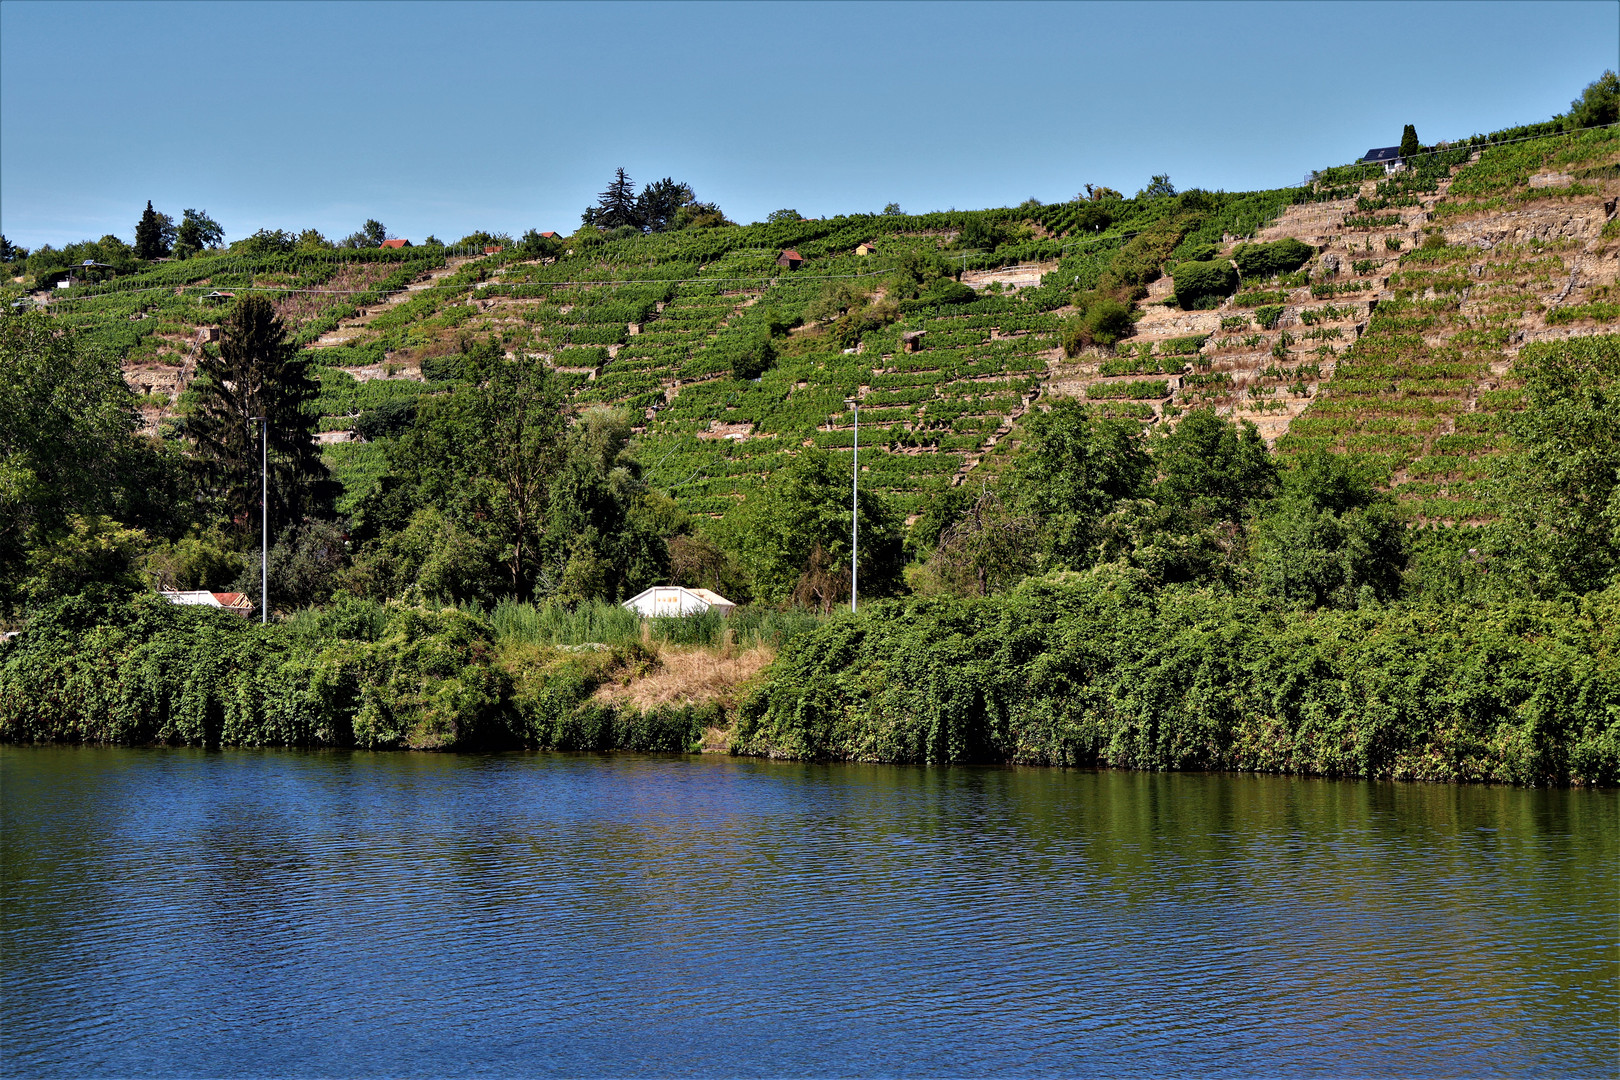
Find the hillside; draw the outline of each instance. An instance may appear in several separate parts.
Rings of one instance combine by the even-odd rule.
[[[0,319],[7,393],[0,395],[0,619],[24,632],[0,657],[0,739],[436,748],[713,749],[775,756],[941,762],[990,760],[1546,783],[1612,783],[1620,773],[1614,605],[1619,599],[1614,386],[1620,375],[1620,126],[1514,133],[1411,154],[1404,168],[1325,168],[1300,188],[1246,193],[1176,192],[1162,176],[1131,200],[1097,189],[1071,203],[924,215],[884,214],[652,232],[586,228],[561,243],[536,232],[516,246],[211,253],[31,296],[50,311]],[[153,587],[259,594],[261,415],[268,425],[269,627],[163,603]],[[665,582],[712,589],[744,605],[736,615],[642,621],[619,602]],[[859,405],[859,550],[849,528]]]
[[[649,481],[698,514],[721,514],[805,445],[847,452],[855,436],[848,400],[860,401],[863,482],[914,514],[932,492],[1006,456],[1028,411],[1065,394],[1088,401],[1099,414],[1162,424],[1195,406],[1254,421],[1282,453],[1318,446],[1367,456],[1383,469],[1413,516],[1461,521],[1490,516],[1477,487],[1516,396],[1512,359],[1526,342],[1591,333],[1613,322],[1620,136],[1613,130],[1432,153],[1387,180],[1377,166],[1326,169],[1306,188],[1233,195],[1207,193],[918,216],[869,216],[574,242],[560,259],[538,259],[516,249],[475,257],[426,248],[264,256],[213,254],[114,281],[35,295],[62,319],[118,353],[153,432],[174,412],[224,302],[210,293],[264,292],[321,366],[320,437],[350,509],[382,467],[389,410],[435,387],[464,341],[493,336],[513,359],[555,367],[576,402],[633,408]],[[1247,241],[1301,240],[1313,250],[1299,270],[1242,280],[1234,295],[1205,310],[1182,310],[1169,271],[1191,255],[1225,259]],[[1101,284],[1138,293],[1130,336],[1065,355],[1062,334],[1078,293]],[[736,378],[733,361],[766,332],[775,362],[756,379]],[[804,257],[795,270],[775,265],[788,248]],[[937,292],[943,275],[972,288]],[[890,297],[897,281],[916,295]]]

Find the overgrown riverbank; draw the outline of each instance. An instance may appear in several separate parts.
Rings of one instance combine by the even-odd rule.
[[[600,608],[568,613],[511,605],[491,614],[427,605],[348,603],[263,628],[229,615],[147,600],[99,604],[77,598],[50,609],[0,655],[0,737],[8,741],[428,749],[696,750],[714,729],[730,727],[732,752],[775,757],[939,764],[978,762],[1260,771],[1334,776],[1549,785],[1620,783],[1620,587],[1560,602],[1371,605],[1355,610],[1297,610],[1206,589],[1153,586],[1129,571],[1106,570],[1031,581],[1000,597],[889,600],[825,621],[766,612],[739,621],[728,636],[719,620],[673,622],[642,638],[638,623]]]
[[[1561,602],[1505,601],[1445,605],[1391,604],[1352,610],[1287,610],[1250,598],[1191,588],[1151,588],[1130,572],[1106,572],[1026,583],[1007,595],[981,599],[914,599],[874,604],[855,617],[836,620],[788,645],[763,689],[743,705],[733,744],[739,752],[783,757],[931,763],[993,761],[1163,769],[1225,769],[1356,777],[1539,784],[1613,784],[1620,779],[1620,587]]]
[[[30,742],[445,749],[545,748],[571,750],[683,751],[700,746],[705,728],[723,725],[743,682],[771,660],[779,644],[817,622],[812,616],[762,612],[744,615],[727,625],[716,616],[642,623],[615,604],[585,604],[572,611],[504,603],[490,613],[420,603],[347,601],[264,627],[218,611],[176,607],[155,598],[97,603],[77,597],[40,612],[24,635],[0,653],[0,740]]]

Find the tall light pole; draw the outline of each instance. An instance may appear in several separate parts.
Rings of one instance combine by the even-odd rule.
[[[852,541],[851,568],[851,593],[850,606],[852,614],[857,610],[858,511],[858,400],[852,397],[849,401],[854,413],[854,429],[852,471],[852,506],[851,519]]]
[[[261,625],[267,624],[268,610],[268,578],[267,574],[268,532],[268,482],[267,459],[268,429],[267,415],[254,418],[261,421]]]

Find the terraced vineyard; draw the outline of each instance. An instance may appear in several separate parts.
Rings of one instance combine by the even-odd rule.
[[[1416,519],[1476,520],[1491,515],[1479,485],[1518,395],[1512,360],[1530,342],[1599,331],[1614,322],[1619,135],[1614,128],[1502,146],[1435,152],[1388,179],[1374,166],[1329,169],[1304,188],[1239,195],[1207,194],[920,216],[867,216],[650,235],[582,245],[553,260],[513,251],[452,259],[436,247],[326,255],[192,258],[106,285],[56,291],[39,299],[121,355],[154,431],[174,412],[226,294],[262,289],[321,364],[321,440],[351,508],[383,468],[392,423],[418,394],[435,392],[467,342],[494,338],[514,361],[554,367],[577,403],[634,409],[648,479],[697,514],[722,514],[805,446],[850,452],[859,402],[862,480],[910,514],[978,468],[994,471],[1019,439],[1019,420],[1059,395],[1083,398],[1097,414],[1168,425],[1192,407],[1248,418],[1285,454],[1316,446],[1366,456],[1381,466]],[[1287,272],[1247,276],[1218,305],[1183,311],[1171,272],[1186,259],[1223,264],[1246,244],[1294,239],[1311,246],[1307,263]],[[1100,288],[1135,292],[1134,330],[1114,346],[1063,347],[1077,294]],[[796,270],[777,265],[787,248],[803,257]]]

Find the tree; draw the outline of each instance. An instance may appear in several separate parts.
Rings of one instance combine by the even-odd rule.
[[[1256,426],[1248,420],[1238,424],[1218,417],[1212,409],[1196,409],[1183,416],[1169,433],[1159,438],[1151,451],[1161,474],[1154,491],[1159,502],[1195,522],[1241,522],[1251,505],[1272,497],[1278,482],[1276,466]]]
[[[232,243],[230,251],[254,254],[270,254],[287,253],[294,249],[297,239],[291,232],[278,229],[261,228],[249,236]]]
[[[169,255],[177,238],[178,232],[176,224],[171,216],[161,212],[156,215],[158,222],[158,231],[161,254],[165,256]]]
[[[330,241],[318,230],[312,228],[301,231],[298,235],[295,244],[295,249],[303,251],[318,251],[333,250],[336,246]]]
[[[146,260],[159,258],[167,254],[168,249],[163,242],[163,225],[161,217],[153,208],[150,199],[135,229],[135,254],[137,258]]]
[[[897,202],[889,202],[884,207],[882,211],[882,216],[903,216],[904,212]]]
[[[977,249],[992,251],[1007,239],[1007,232],[1002,223],[992,220],[981,214],[975,214],[967,220],[958,234],[955,243],[958,248]]]
[[[411,506],[442,508],[449,523],[492,552],[503,575],[498,594],[532,597],[540,585],[551,481],[566,461],[564,389],[550,369],[533,361],[508,362],[497,344],[470,345],[463,356],[464,379],[452,393],[421,404],[416,424],[391,448],[390,463],[407,487],[406,498]]]
[[[614,179],[599,196],[596,204],[586,210],[582,217],[584,223],[604,229],[609,229],[624,226],[640,227],[642,222],[638,215],[635,185],[622,166],[615,170]]]
[[[26,253],[9,242],[4,235],[0,233],[0,263],[10,263],[20,258],[26,258]]]
[[[131,459],[141,448],[135,437],[138,422],[131,393],[114,358],[99,350],[82,347],[75,336],[41,312],[0,317],[0,614],[10,613],[18,601],[28,551],[67,531],[70,517],[99,521],[103,515],[132,516],[123,485]]]
[[[766,217],[766,222],[771,224],[788,223],[794,223],[801,220],[801,214],[795,209],[784,208],[773,211]]]
[[[523,234],[518,245],[527,258],[545,258],[560,256],[564,246],[556,239],[542,235],[539,231],[531,228]]]
[[[1015,460],[1011,479],[1014,508],[1033,517],[1041,525],[1043,550],[1051,565],[1083,570],[1095,561],[1099,521],[1123,499],[1135,498],[1146,489],[1152,470],[1140,425],[1132,421],[1093,420],[1083,403],[1065,399],[1028,419],[1025,448]]]
[[[986,488],[967,509],[962,519],[944,531],[927,565],[927,571],[940,585],[958,594],[982,596],[1011,587],[1032,571],[1039,551],[1040,530],[1036,521],[1028,515],[1017,513],[1004,504],[995,490]]]
[[[1407,124],[1404,128],[1399,148],[1399,153],[1402,158],[1408,158],[1418,154],[1421,147],[1414,125]]]
[[[776,354],[769,327],[761,326],[742,337],[732,356],[732,372],[736,378],[748,380],[757,379],[774,365]]]
[[[1064,329],[1063,348],[1068,356],[1076,356],[1083,348],[1093,345],[1112,346],[1132,333],[1135,325],[1128,305],[1112,297],[1093,293],[1080,293],[1074,297],[1077,314]]]
[[[1147,186],[1137,192],[1136,198],[1148,200],[1170,197],[1176,195],[1176,188],[1171,182],[1168,174],[1156,174],[1151,177]]]
[[[1509,571],[1507,578],[1520,590],[1545,597],[1594,591],[1620,580],[1620,388],[1620,337],[1608,335],[1527,346],[1514,366],[1526,380],[1529,406],[1512,420],[1514,452],[1501,458],[1493,482],[1504,515],[1491,532],[1493,562]]]
[[[640,224],[658,232],[674,227],[679,211],[696,201],[693,189],[688,185],[666,177],[645,186],[635,201],[634,216]]]
[[[1123,199],[1123,195],[1110,187],[1088,184],[1084,185],[1084,191],[1076,196],[1074,201],[1086,201],[1097,202]]]
[[[338,247],[349,249],[367,249],[380,247],[383,241],[389,238],[387,231],[382,223],[374,219],[367,219],[362,228],[339,241]]]
[[[1345,455],[1322,451],[1302,456],[1284,477],[1282,492],[1259,523],[1255,548],[1255,570],[1262,590],[1282,600],[1313,606],[1356,607],[1367,601],[1383,601],[1398,595],[1405,558],[1405,528],[1397,516],[1391,495],[1377,488],[1371,476]]]
[[[174,251],[175,257],[182,259],[192,256],[206,248],[222,246],[224,236],[222,227],[203,211],[188,208],[183,211],[183,218],[178,230]]]
[[[1565,130],[1572,130],[1610,124],[1620,121],[1620,77],[1612,70],[1606,70],[1601,77],[1587,86],[1580,97],[1571,102],[1570,110],[1563,118]]]
[[[734,534],[733,544],[752,576],[756,597],[773,602],[791,601],[828,610],[849,599],[851,536],[851,478],[847,463],[818,448],[806,448],[762,490],[750,496],[736,514],[721,523]],[[863,487],[858,499],[860,595],[871,597],[887,595],[899,588],[904,557],[900,518],[880,495]]]
[[[550,481],[539,593],[572,602],[603,597],[622,600],[668,577],[670,555],[655,512],[649,505],[649,492],[641,476],[641,466],[628,449],[633,430],[628,412],[599,406],[586,410],[567,431],[564,461]]]
[[[311,376],[309,358],[288,341],[286,328],[268,299],[258,296],[239,297],[225,318],[218,354],[206,349],[198,359],[198,377],[192,386],[198,397],[184,428],[195,444],[208,485],[221,499],[240,530],[253,533],[259,526],[261,416],[268,418],[271,528],[275,531],[328,509],[335,492],[314,441],[315,418],[308,407],[319,394],[319,386]]]

